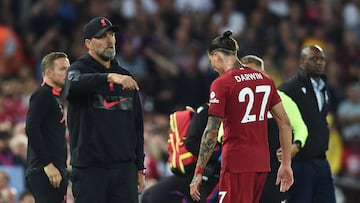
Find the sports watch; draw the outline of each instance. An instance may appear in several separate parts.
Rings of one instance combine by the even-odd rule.
[[[294,142],[294,145],[295,143],[299,151],[301,148],[301,142],[297,140]]]

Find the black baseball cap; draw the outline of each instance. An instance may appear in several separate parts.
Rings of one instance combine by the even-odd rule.
[[[117,32],[119,31],[119,27],[115,26],[114,27],[110,20],[104,17],[96,17],[92,19],[85,25],[84,30],[84,38],[86,39],[97,38],[102,36],[107,30],[111,30],[115,32]]]

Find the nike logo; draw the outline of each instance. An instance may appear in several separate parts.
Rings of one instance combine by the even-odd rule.
[[[110,108],[118,104],[127,100],[127,98],[123,98],[117,101],[109,102],[107,102],[105,98],[103,101],[103,104],[105,108]]]

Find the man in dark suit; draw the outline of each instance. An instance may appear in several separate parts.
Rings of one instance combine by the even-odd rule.
[[[321,47],[315,45],[303,47],[301,51],[299,64],[300,68],[298,74],[283,83],[279,89],[291,97],[298,106],[304,121],[308,128],[308,136],[305,147],[300,150],[293,160],[294,184],[289,191],[290,196],[289,203],[335,203],[334,186],[329,164],[326,158],[326,152],[328,148],[329,138],[329,130],[326,118],[329,107],[329,93],[327,88],[326,79],[324,72],[326,62],[325,55]]]

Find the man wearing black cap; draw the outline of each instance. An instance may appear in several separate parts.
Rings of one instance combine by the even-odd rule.
[[[138,194],[144,190],[144,159],[143,116],[138,91],[139,87],[129,72],[121,67],[114,59],[115,53],[115,34],[119,29],[104,17],[95,17],[86,24],[84,30],[84,40],[88,53],[82,56],[73,63],[68,70],[65,88],[65,94],[68,101],[68,125],[70,136],[70,147],[72,171],[71,177],[74,197],[77,203],[93,203],[97,202],[110,203],[114,202],[121,203],[138,203]]]

